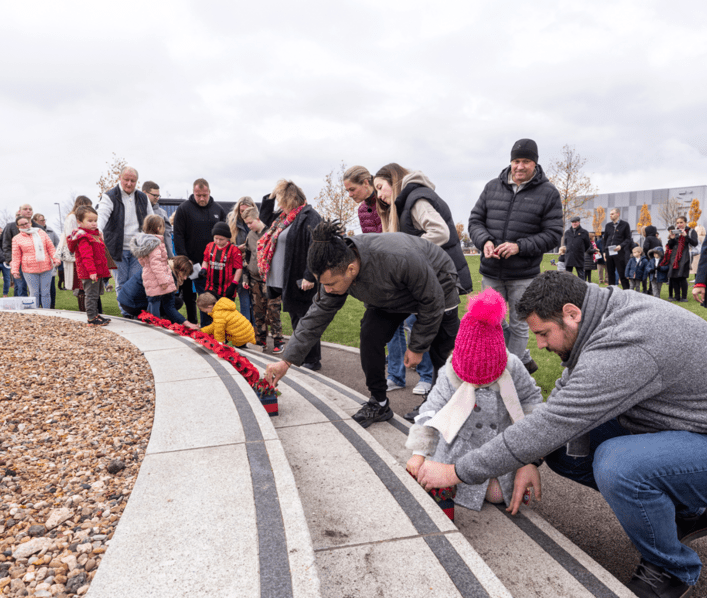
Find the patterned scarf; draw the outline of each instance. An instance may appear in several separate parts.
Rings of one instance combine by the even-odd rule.
[[[659,267],[662,266],[668,265],[670,262],[670,258],[672,251],[666,243],[663,259],[659,262]]]
[[[683,251],[687,242],[687,229],[685,229],[686,235],[680,235],[678,238],[678,242],[676,254],[672,264],[672,269],[678,269],[682,255],[683,255]]]
[[[306,204],[303,204],[287,214],[282,213],[273,223],[266,233],[259,239],[257,246],[257,264],[263,281],[267,281],[267,277],[275,251],[278,238],[282,231],[288,227],[293,221]]]

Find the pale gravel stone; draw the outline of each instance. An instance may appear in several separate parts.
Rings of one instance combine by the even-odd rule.
[[[89,328],[84,324],[59,318],[0,311],[0,400],[0,562],[11,565],[13,573],[0,581],[0,594],[13,596],[27,590],[33,595],[64,595],[68,573],[83,572],[75,556],[91,557],[84,563],[94,574],[113,533],[133,488],[150,435],[154,411],[154,384],[147,361],[133,344],[103,328]],[[29,536],[29,527],[45,525],[51,514],[67,509],[69,516],[50,532],[55,538]],[[69,546],[89,545],[90,551],[72,554],[73,571],[61,560],[70,556]],[[122,461],[126,467],[111,476],[105,468],[114,460]],[[46,540],[51,543],[36,551],[25,553],[33,540]],[[26,585],[22,580],[32,568],[35,578]],[[7,587],[16,579],[17,592]],[[1,555],[9,549],[13,556]],[[86,588],[93,576],[87,575]],[[42,575],[42,565],[49,570]]]

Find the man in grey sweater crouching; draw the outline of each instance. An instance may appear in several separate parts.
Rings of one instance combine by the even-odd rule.
[[[649,296],[586,283],[573,276],[555,271],[543,273],[532,282],[515,308],[534,333],[539,347],[559,354],[566,369],[546,403],[477,450],[469,452],[452,465],[425,462],[417,477],[425,489],[448,486],[462,481],[476,485],[544,457],[553,471],[601,492],[643,558],[628,586],[638,597],[687,597],[700,575],[701,561],[689,544],[707,532],[707,322],[686,310]],[[537,485],[538,480],[517,483],[511,508],[519,506],[524,485]]]

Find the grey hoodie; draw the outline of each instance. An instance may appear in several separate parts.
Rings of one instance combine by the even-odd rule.
[[[652,297],[635,292],[604,289],[589,283],[582,309],[582,319],[575,344],[567,362],[563,363],[566,368],[546,402],[531,414],[479,449],[468,453],[455,463],[457,475],[466,483],[477,484],[532,462],[571,441],[580,439],[597,426],[617,417],[621,425],[637,434],[679,429],[707,435],[707,322],[689,311]]]

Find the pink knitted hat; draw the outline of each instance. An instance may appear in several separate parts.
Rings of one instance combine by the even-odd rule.
[[[465,382],[478,385],[489,384],[501,376],[507,364],[507,355],[501,323],[506,313],[506,304],[501,295],[493,289],[487,289],[468,300],[467,312],[462,319],[456,340],[452,358],[452,366],[458,377]]]

